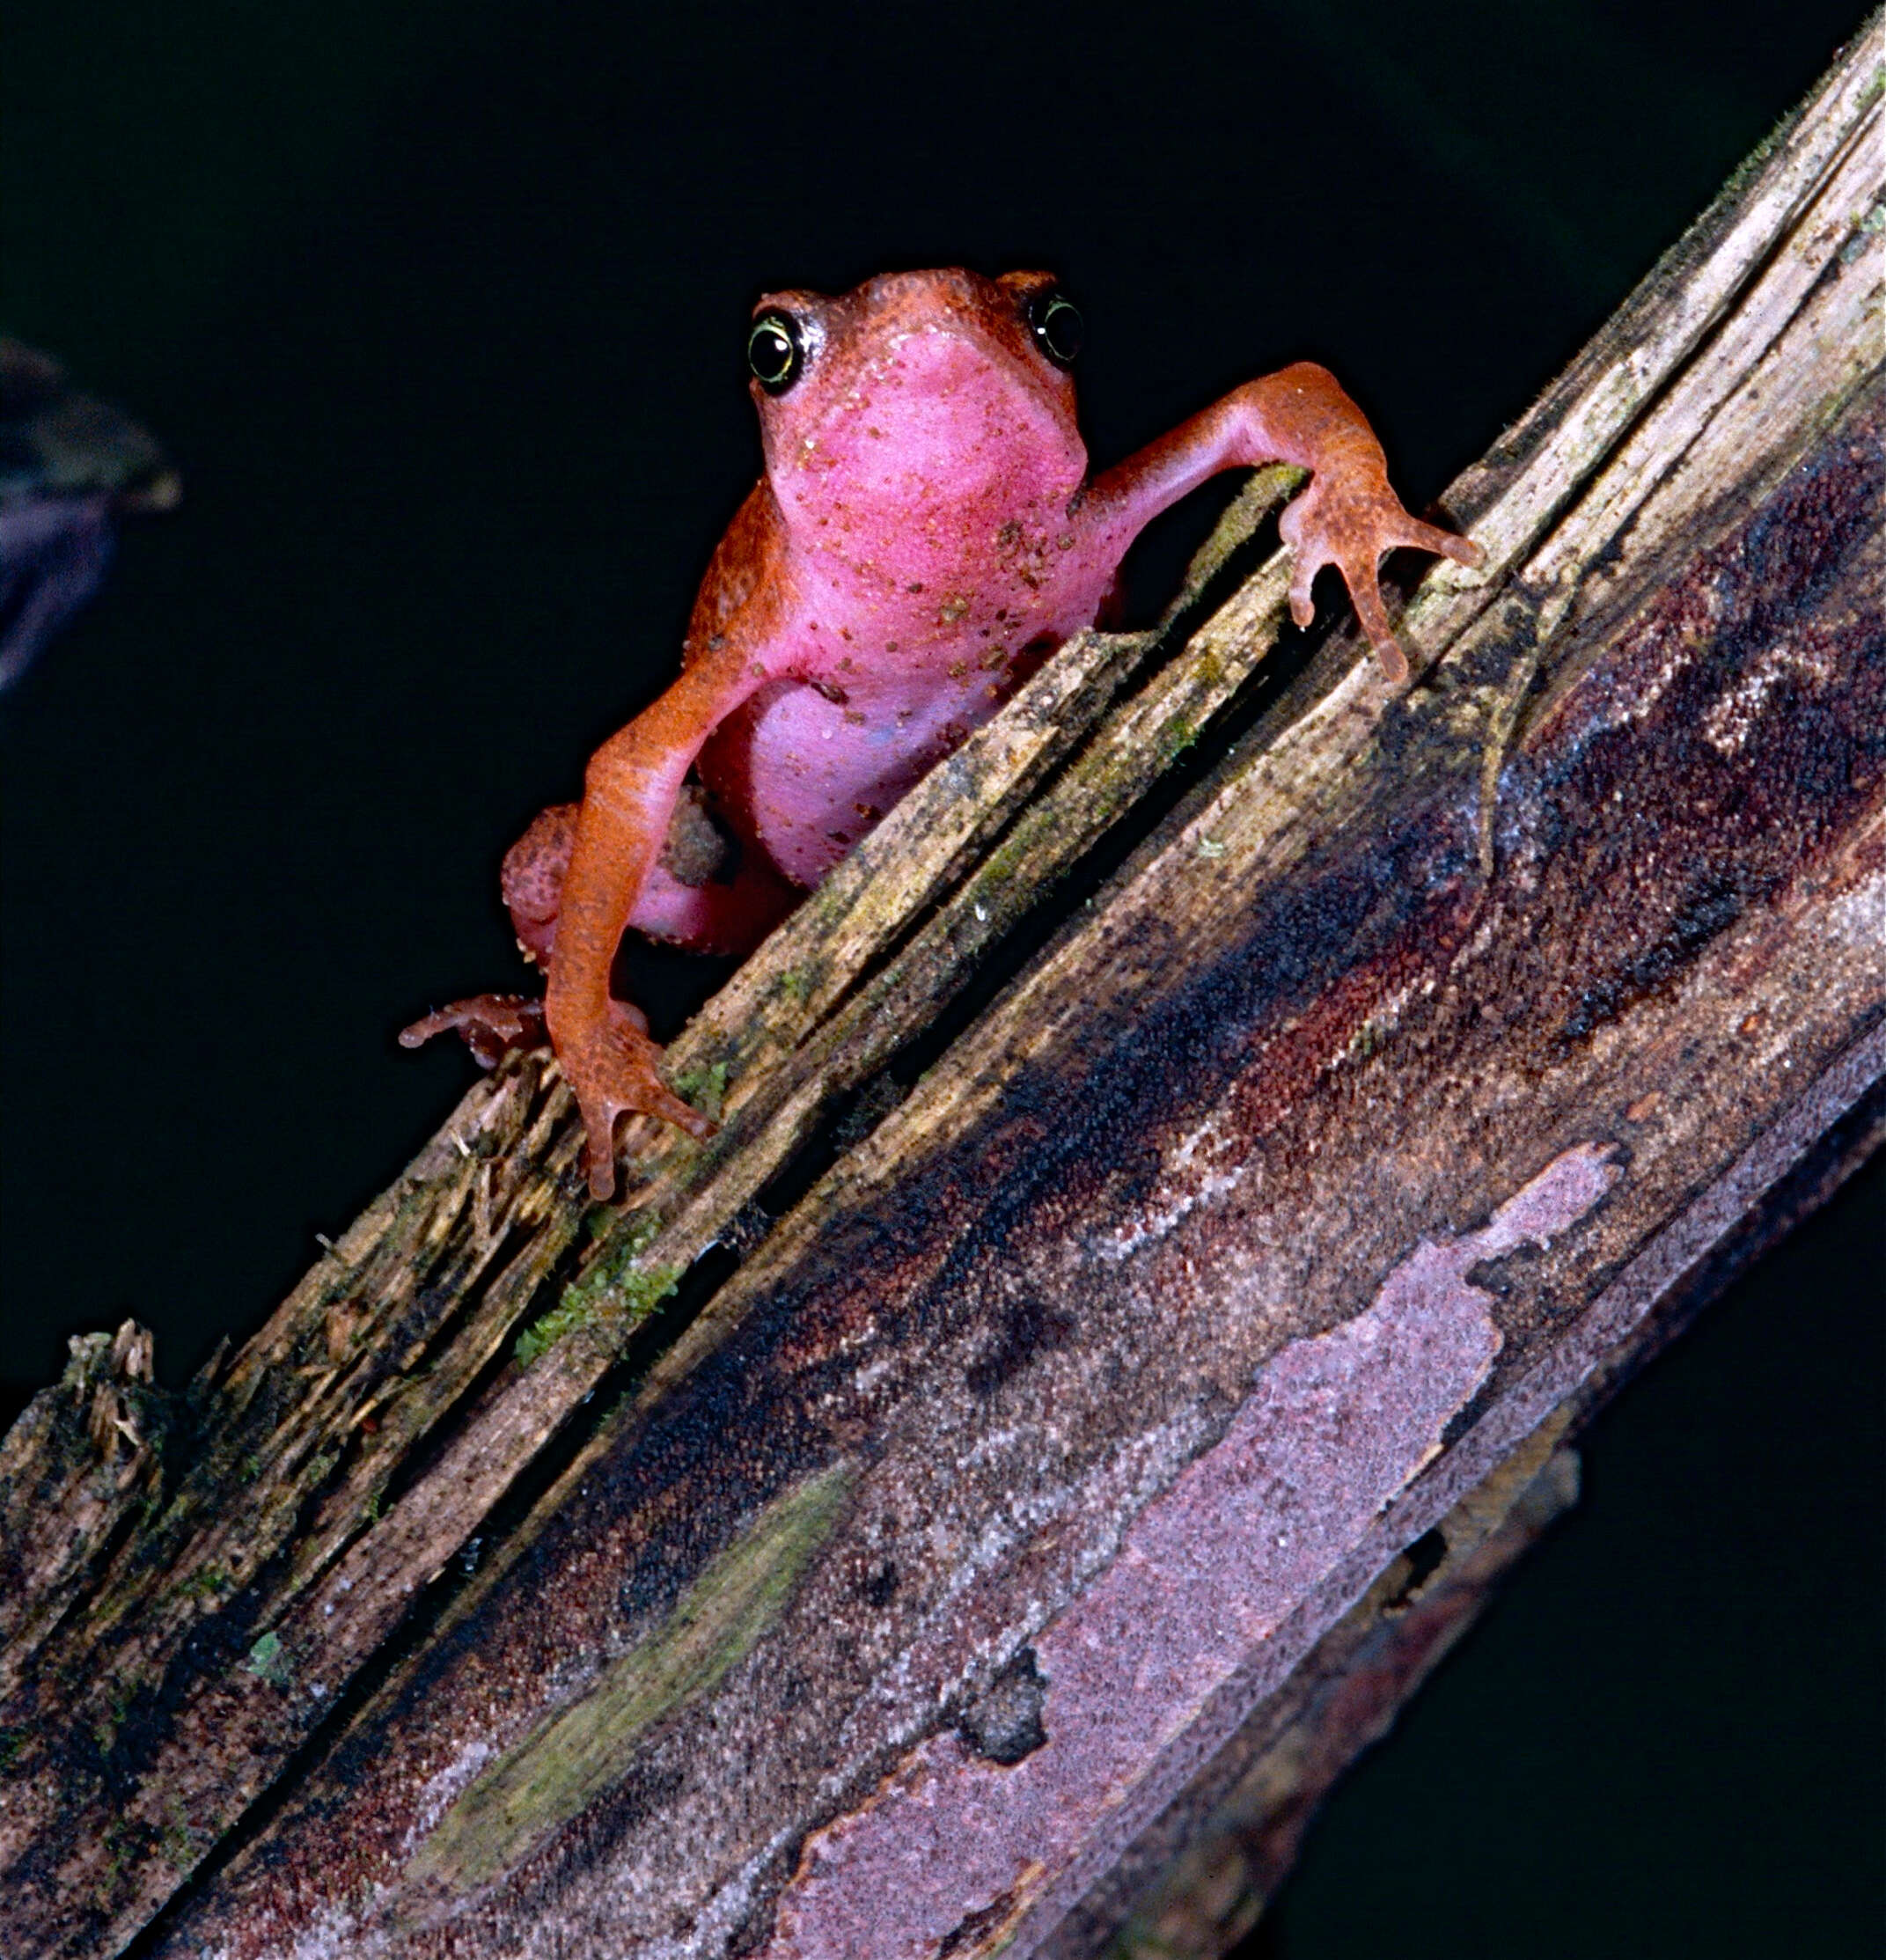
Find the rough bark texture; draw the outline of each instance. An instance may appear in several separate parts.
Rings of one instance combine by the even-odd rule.
[[[118,1951],[202,1868],[143,1945],[158,1953],[1068,1955],[1159,1935],[1220,1952],[1281,1868],[1315,1795],[1384,1721],[1567,1490],[1560,1439],[1736,1259],[1851,1164],[1876,1128],[1886,1040],[1886,692],[1880,36],[1878,24],[1446,506],[1488,549],[1488,576],[1434,575],[1403,618],[1420,678],[1391,698],[1348,637],[1333,638],[989,1004],[937,1021],[995,944],[1233,701],[1279,635],[1285,568],[1274,559],[1221,598],[1274,480],[1258,489],[1160,633],[1082,638],[885,823],[693,1024],[674,1059],[728,1120],[709,1147],[644,1132],[626,1207],[585,1206],[568,1094],[542,1055],[500,1070],[238,1355],[166,1399],[135,1333],[92,1338],[0,1448],[0,1861],[15,1938],[50,1956]],[[694,1317],[664,1350],[650,1313],[685,1279]],[[901,1103],[890,1059],[937,1057]]]
[[[1577,1499],[1579,1467],[1575,1451],[1552,1449],[1567,1420],[1555,1415],[1486,1480],[1382,1573],[1361,1598],[1317,1643],[1280,1690],[1263,1702],[1050,1939],[1046,1950],[1058,1956],[1112,1952],[1121,1960],[1185,1960],[1228,1953],[1256,1922],[1269,1895],[1288,1870],[1317,1804],[1356,1754],[1387,1731],[1403,1705],[1472,1623],[1511,1567]]]

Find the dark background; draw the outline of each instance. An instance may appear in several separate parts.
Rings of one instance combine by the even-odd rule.
[[[1132,18],[1052,5],[696,6],[652,24],[630,5],[173,0],[166,6],[41,8],[8,27],[4,323],[159,431],[187,481],[184,507],[130,533],[104,597],[4,702],[2,1421],[59,1369],[66,1334],[135,1313],[156,1330],[160,1375],[180,1384],[225,1330],[239,1340],[437,1123],[468,1077],[462,1056],[395,1050],[397,1025],[451,993],[524,982],[495,893],[497,859],[538,806],[576,793],[583,757],[670,677],[693,584],[759,461],[740,357],[746,307],[770,284],[842,289],[875,270],[933,263],[1054,268],[1088,313],[1082,414],[1096,460],[1111,462],[1241,379],[1305,355],[1331,363],[1376,421],[1402,492],[1417,508],[1522,411],[1859,24],[1857,0],[1559,0],[1556,4],[1147,6]],[[1254,1950],[1290,1956],[1871,1953],[1881,1923],[1880,1298],[1882,1178],[1879,1164],[1639,1384],[1590,1437],[1587,1501],[1329,1813]],[[1153,540],[1137,575],[1148,602],[1175,577],[1197,510]]]

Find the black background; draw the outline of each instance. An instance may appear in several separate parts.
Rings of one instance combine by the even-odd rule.
[[[587,752],[666,682],[704,559],[758,466],[740,346],[752,295],[928,263],[1053,268],[1088,314],[1082,411],[1095,459],[1106,464],[1248,376],[1307,355],[1332,364],[1376,422],[1402,492],[1417,508],[1522,411],[1858,25],[1853,0],[1561,0],[1556,4],[1149,6],[1125,15],[1048,5],[694,6],[658,21],[631,7],[172,0],[168,6],[41,8],[8,30],[4,322],[160,432],[187,480],[184,507],[130,533],[105,596],[0,708],[4,760],[3,1420],[61,1364],[66,1334],[135,1313],[156,1330],[160,1375],[180,1383],[225,1330],[240,1339],[435,1125],[467,1078],[461,1056],[394,1050],[394,1028],[448,994],[524,980],[495,896],[497,858],[537,808],[575,794]],[[1881,1922],[1879,1164],[1637,1385],[1590,1439],[1587,1501],[1328,1814],[1253,1950],[1285,1955],[1870,1953]],[[1154,603],[1203,518],[1193,510],[1148,541],[1135,581]]]

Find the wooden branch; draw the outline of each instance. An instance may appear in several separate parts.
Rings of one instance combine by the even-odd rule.
[[[625,1207],[586,1205],[569,1095],[542,1054],[487,1081],[240,1353],[167,1399],[136,1332],[89,1338],[0,1448],[0,1855],[16,1936],[50,1956],[116,1952],[210,1859],[150,1951],[878,1954],[1054,1951],[1148,1911],[1156,1855],[1290,1743],[1306,1802],[1395,1698],[1315,1694],[1366,1652],[1407,1685],[1539,1512],[1459,1545],[1469,1492],[1511,1489],[1665,1325],[1677,1295],[1886,1074],[1881,318],[1878,23],[1447,506],[1489,550],[1487,576],[1432,575],[1402,621],[1426,676],[1393,699],[1339,635],[899,1103],[886,1073],[1017,924],[1224,712],[1278,639],[1287,565],[1277,556],[1210,612],[1280,478],[1259,479],[1157,633],[1081,636],[878,829],[686,1031],[674,1061],[726,1120],[708,1147],[643,1129]],[[717,1244],[747,1254],[664,1352],[649,1318]],[[843,1114],[835,1163],[776,1223],[756,1203]],[[1435,1528],[1453,1549],[1420,1599],[1398,1560]]]
[[[1259,1919],[1267,1898],[1288,1870],[1317,1802],[1355,1756],[1385,1732],[1404,1704],[1472,1624],[1511,1567],[1577,1499],[1578,1454],[1555,1446],[1568,1421],[1555,1414],[1415,1545],[1398,1557],[1193,1780],[1190,1785],[1051,1936],[1047,1951],[1072,1956],[1112,1952],[1125,1960],[1214,1960],[1231,1950]]]
[[[1684,1329],[1733,1276],[1813,1210],[1886,1142],[1886,1096],[1875,1087],[1697,1265],[1662,1296],[1632,1339],[1619,1345],[1579,1390],[1431,1531],[1408,1546],[1210,1760],[1038,1949],[1046,1960],[1222,1960],[1251,1928],[1290,1868],[1318,1802],[1349,1764],[1390,1729],[1405,1705],[1478,1618],[1514,1565],[1577,1499],[1578,1452],[1561,1445],[1640,1364]]]

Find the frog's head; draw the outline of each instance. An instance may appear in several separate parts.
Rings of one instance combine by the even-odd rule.
[[[756,307],[747,344],[753,398],[760,413],[769,479],[791,532],[845,549],[834,529],[863,547],[873,537],[952,525],[958,531],[1034,508],[1061,510],[1084,481],[1088,459],[1076,425],[1071,363],[1079,347],[1080,317],[1046,273],[1013,272],[992,281],[962,269],[883,275],[838,297],[796,291],[766,295]]]

